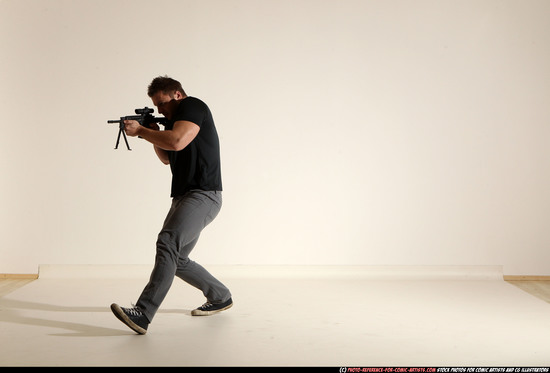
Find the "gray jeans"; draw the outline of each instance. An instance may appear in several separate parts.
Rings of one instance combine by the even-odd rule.
[[[192,190],[183,196],[174,198],[172,204],[161,231],[158,236],[155,263],[150,279],[136,304],[151,322],[169,290],[175,275],[186,282],[202,291],[209,302],[215,303],[227,301],[231,296],[230,291],[199,264],[190,260],[188,256],[198,241],[201,231],[216,217],[220,210],[222,202],[221,191],[212,191]]]

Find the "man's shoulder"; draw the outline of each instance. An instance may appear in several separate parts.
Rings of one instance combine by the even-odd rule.
[[[200,99],[195,97],[189,96],[183,99],[182,99],[180,103],[180,107],[187,108],[196,108],[207,107],[206,103]]]
[[[210,121],[211,115],[208,106],[201,100],[197,98],[189,96],[181,100],[180,104],[173,119],[174,123],[181,120],[185,121],[189,121],[194,123],[202,127],[203,123]]]

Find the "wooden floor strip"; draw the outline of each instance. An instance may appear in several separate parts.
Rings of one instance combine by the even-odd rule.
[[[0,273],[0,279],[36,279],[38,278],[38,274],[4,274]]]
[[[503,278],[506,281],[550,281],[550,276],[534,276],[514,275],[504,275]]]

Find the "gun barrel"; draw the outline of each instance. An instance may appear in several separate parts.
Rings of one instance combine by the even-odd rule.
[[[111,123],[119,123],[122,121],[120,120],[109,120],[106,122]]]

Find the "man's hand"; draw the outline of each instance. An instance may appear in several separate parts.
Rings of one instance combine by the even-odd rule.
[[[133,137],[138,136],[140,131],[141,125],[135,120],[125,120],[124,122],[125,130],[126,134]]]

